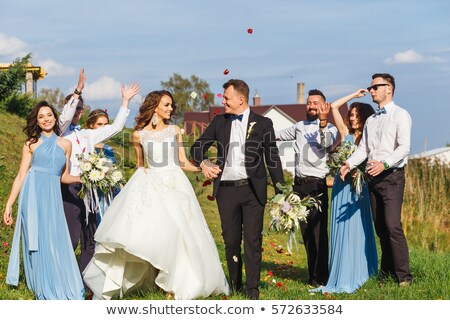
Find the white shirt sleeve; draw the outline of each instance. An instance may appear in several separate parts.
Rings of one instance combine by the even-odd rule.
[[[128,108],[121,106],[117,115],[112,125],[106,125],[100,128],[92,130],[93,129],[89,130],[91,136],[90,138],[92,145],[96,145],[96,144],[107,140],[119,132],[123,130],[125,123],[130,112]]]
[[[286,141],[296,140],[296,128],[297,124],[294,125],[288,128],[281,130],[275,132],[275,136],[277,140]]]
[[[73,95],[69,101],[65,104],[61,113],[59,117],[59,125],[60,129],[63,134],[66,132],[70,125],[74,116],[79,100],[80,99],[74,99]]]

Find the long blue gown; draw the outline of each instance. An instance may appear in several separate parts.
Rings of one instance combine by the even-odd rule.
[[[61,175],[65,165],[65,154],[62,148],[57,145],[57,137],[54,133],[51,137],[41,136],[43,142],[37,147],[33,153],[31,166],[28,172],[20,192],[18,212],[11,253],[8,268],[6,283],[17,286],[19,279],[20,256],[19,255],[21,237],[22,239],[22,252],[25,275],[28,288],[35,294],[36,299],[45,300],[79,300],[84,299],[84,288],[80,272],[71,243],[64,213],[60,183]]]
[[[349,173],[343,182],[339,176],[340,175],[336,175],[332,191],[332,196],[330,224],[330,246],[329,267],[330,273],[328,281],[326,285],[314,291],[344,293],[342,292],[352,293],[368,280],[369,277],[377,273],[378,264],[375,238],[372,219],[368,187],[366,182],[359,197],[351,187],[351,178]],[[354,137],[350,133],[344,140],[354,142]]]

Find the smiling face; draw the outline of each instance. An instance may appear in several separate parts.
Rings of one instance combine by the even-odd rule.
[[[350,111],[349,119],[349,123],[352,129],[356,131],[358,130],[362,130],[362,122],[361,124],[359,113],[357,109],[356,108],[352,108]]]
[[[244,95],[237,90],[235,89],[233,85],[229,85],[224,91],[222,103],[224,105],[225,109],[225,113],[230,114],[236,114],[236,115],[240,114],[246,110],[247,106],[246,99]]]
[[[166,120],[170,120],[172,112],[173,112],[172,101],[171,97],[167,96],[168,95],[163,95],[161,98],[159,103],[155,110],[156,115],[157,114],[160,119]]]
[[[43,132],[49,132],[53,131],[54,125],[55,127],[56,120],[55,116],[51,108],[47,106],[44,106],[39,109],[37,116],[37,123]]]
[[[307,100],[306,111],[306,116],[309,121],[312,121],[317,119],[319,115],[319,108],[325,101],[322,96],[318,95],[310,95]]]

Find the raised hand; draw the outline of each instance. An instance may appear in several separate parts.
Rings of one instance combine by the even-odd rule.
[[[326,120],[328,115],[330,111],[331,105],[331,104],[326,102],[321,104],[320,103],[318,110],[319,120]]]
[[[82,91],[84,88],[86,78],[84,72],[84,68],[82,68],[80,72],[78,81],[76,89],[78,90],[76,91],[82,92]]]
[[[122,86],[122,101],[126,103],[126,104],[140,91],[140,87],[138,83],[136,83],[133,81],[127,89],[123,83]]]

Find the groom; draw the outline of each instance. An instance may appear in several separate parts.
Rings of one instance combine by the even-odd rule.
[[[200,168],[207,179],[214,179],[213,195],[216,199],[221,220],[222,234],[225,244],[226,256],[232,291],[242,291],[242,271],[241,242],[244,237],[244,255],[246,278],[245,293],[249,299],[259,299],[259,287],[262,252],[262,237],[264,208],[267,198],[267,183],[266,164],[274,185],[279,182],[284,184],[282,168],[278,150],[276,144],[272,121],[268,118],[258,115],[251,111],[248,104],[249,86],[242,80],[231,79],[223,85],[224,91],[222,102],[225,108],[225,114],[216,116],[201,136],[191,147],[191,156]],[[217,142],[217,163],[213,164],[205,157],[205,153],[214,142]]]

